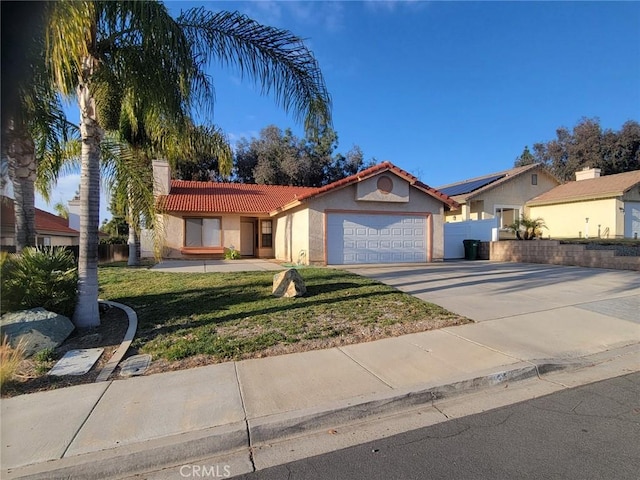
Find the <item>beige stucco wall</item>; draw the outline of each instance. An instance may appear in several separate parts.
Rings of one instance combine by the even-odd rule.
[[[314,261],[310,258],[309,243],[309,210],[303,206],[290,210],[274,218],[274,255],[277,260],[307,264]],[[300,252],[304,252],[303,256]]]
[[[426,194],[414,188],[409,189],[409,197],[407,202],[361,201],[356,200],[358,194],[357,185],[350,185],[339,190],[333,191],[326,195],[315,198],[293,210],[284,213],[277,216],[276,240],[276,258],[280,260],[295,261],[300,250],[306,250],[307,262],[312,263],[325,263],[325,216],[327,211],[354,211],[366,213],[431,213],[432,219],[432,244],[433,260],[442,260],[444,256],[443,212],[444,208],[441,202]],[[396,176],[393,183],[400,186],[400,182],[408,183]],[[292,236],[286,237],[285,232],[293,232]],[[309,233],[305,239],[305,232]]]
[[[521,213],[526,202],[556,187],[558,183],[554,178],[543,170],[536,169],[516,177],[470,199],[471,208],[464,208],[460,210],[446,213],[446,222],[488,219],[494,218],[495,208],[519,208]],[[537,174],[538,180],[536,185],[532,185],[531,174]]]
[[[572,238],[585,237],[587,233],[587,223],[585,219],[588,218],[588,237],[593,238],[598,237],[598,225],[600,225],[601,236],[607,238],[624,237],[624,217],[620,210],[624,203],[615,198],[597,200],[567,203],[552,205],[527,207],[527,216],[534,218],[542,217],[549,229],[544,229],[544,236],[549,235],[553,238]],[[605,229],[609,229],[608,234]]]

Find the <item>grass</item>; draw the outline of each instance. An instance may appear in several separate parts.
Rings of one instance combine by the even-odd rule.
[[[273,272],[255,272],[207,274],[168,273],[112,265],[100,267],[101,298],[123,303],[132,307],[138,313],[139,325],[133,348],[171,363],[197,358],[200,364],[248,358],[348,344],[468,322],[468,320],[432,304],[426,303],[376,281],[338,270],[321,268],[300,269],[308,290],[307,296],[300,298],[275,298],[271,295]]]

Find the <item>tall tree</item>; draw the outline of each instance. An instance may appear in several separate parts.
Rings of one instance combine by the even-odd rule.
[[[572,180],[576,171],[586,168],[601,168],[602,174],[607,175],[640,169],[640,124],[636,121],[631,120],[626,122],[618,132],[610,129],[603,130],[597,118],[583,118],[570,130],[565,127],[561,127],[556,130],[556,138],[546,142],[535,143],[533,155],[536,161],[544,163],[555,176],[564,181]]]
[[[529,146],[525,146],[523,151],[521,155],[515,159],[514,167],[518,167],[530,165],[536,162],[535,157],[531,153],[528,147]]]
[[[356,145],[346,155],[333,153],[338,144],[338,136],[332,128],[327,127],[308,135],[303,139],[299,139],[288,129],[283,131],[272,124],[261,131],[259,138],[242,139],[237,143],[234,161],[235,180],[245,183],[274,184],[319,187],[353,174],[369,166],[370,162],[365,164],[361,149]]]
[[[205,59],[216,59],[261,83],[263,92],[273,94],[280,105],[305,122],[305,127],[311,130],[330,123],[330,100],[317,62],[299,38],[286,31],[261,25],[238,12],[211,12],[201,8],[188,10],[174,20],[163,5],[149,1],[62,1],[54,4],[48,24],[48,55],[57,85],[63,94],[77,97],[81,115],[80,130],[82,139],[79,280],[79,297],[73,320],[77,326],[87,327],[99,325],[97,262],[100,172],[100,145],[105,131],[124,115],[133,128],[146,123],[138,115],[152,115],[173,123],[188,115],[195,103],[206,106],[212,104],[212,88],[203,70]],[[146,107],[144,112],[121,107],[137,103]]]
[[[45,2],[2,2],[2,83],[2,161],[6,162],[14,193],[16,250],[20,252],[25,246],[35,246],[35,193],[34,186],[39,160],[46,156],[59,162],[62,152],[61,145],[74,128],[66,119],[50,78],[45,59],[44,28],[49,5]]]

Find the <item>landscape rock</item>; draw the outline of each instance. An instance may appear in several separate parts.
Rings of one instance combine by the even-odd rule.
[[[57,347],[71,334],[75,327],[69,318],[46,310],[40,306],[33,309],[7,313],[0,318],[0,328],[2,336],[7,335],[10,343],[14,347],[23,339],[25,354],[28,357],[42,350]]]
[[[277,297],[287,297],[285,298],[304,296],[307,291],[306,286],[299,272],[294,269],[289,269],[274,275],[272,294]]]

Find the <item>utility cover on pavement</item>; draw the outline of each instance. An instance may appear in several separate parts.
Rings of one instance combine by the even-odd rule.
[[[144,374],[150,364],[151,360],[151,355],[147,354],[141,354],[132,356],[127,359],[120,364],[120,376],[127,377]]]
[[[57,376],[74,375],[83,375],[88,372],[99,358],[104,350],[103,348],[94,348],[92,349],[81,349],[68,351],[54,366],[47,374]]]

